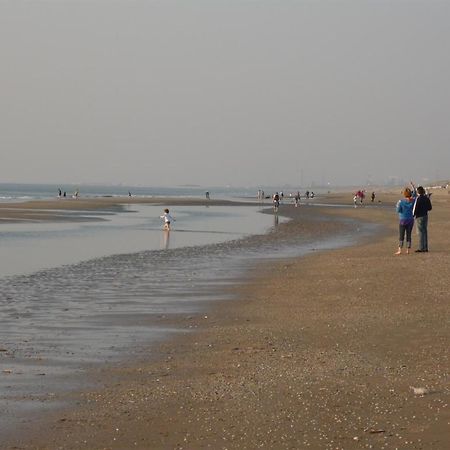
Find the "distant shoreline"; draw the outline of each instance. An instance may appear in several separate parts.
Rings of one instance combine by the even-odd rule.
[[[64,211],[101,211],[120,212],[126,205],[141,204],[174,206],[173,205],[224,206],[230,205],[237,206],[253,205],[270,207],[272,204],[271,199],[265,199],[261,201],[251,197],[231,200],[227,199],[210,199],[195,197],[179,197],[163,196],[157,197],[117,196],[81,197],[75,199],[70,197],[45,200],[28,200],[21,202],[0,202],[0,223],[18,223],[26,221],[53,221],[76,220],[73,216],[68,217],[64,215]],[[334,204],[353,205],[353,191],[348,191],[322,194],[312,199],[306,200],[303,195],[299,205],[330,203]],[[377,192],[375,202],[371,202],[368,194],[365,200],[364,204],[369,206],[393,204],[399,197],[402,188],[397,187],[390,189],[385,188]],[[430,190],[435,198],[442,197],[446,198],[448,194],[447,189],[437,189]],[[288,204],[293,201],[290,197],[284,196],[284,204]]]
[[[125,205],[141,204],[164,205],[177,205],[220,206],[258,205],[258,203],[253,201],[211,200],[191,198],[151,197],[147,198],[137,197],[123,197],[77,198],[79,199],[65,198],[56,198],[52,200],[33,200],[21,202],[7,203],[0,203],[0,223],[5,222],[46,221],[75,220],[73,216],[65,216],[59,213],[66,211],[105,211],[120,212]]]

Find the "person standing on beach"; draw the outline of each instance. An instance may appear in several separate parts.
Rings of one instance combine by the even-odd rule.
[[[164,214],[159,217],[164,220],[164,225],[163,229],[167,231],[170,231],[171,227],[170,228],[171,222],[174,222],[175,220],[169,213],[169,209],[166,208],[164,211]]]
[[[416,196],[414,184],[411,182],[412,189],[408,188],[404,188],[403,194],[404,198],[400,199],[397,203],[396,210],[399,216],[399,244],[398,249],[395,255],[401,255],[404,243],[405,235],[406,233],[406,241],[407,243],[406,254],[409,254],[411,246],[411,236],[414,223],[413,209],[415,202],[415,196]]]
[[[428,211],[432,210],[432,205],[429,196],[426,195],[425,190],[421,185],[417,189],[418,196],[416,198],[413,209],[413,215],[416,220],[417,224],[417,229],[419,241],[419,247],[415,252],[428,252],[428,237],[427,233],[428,217]]]

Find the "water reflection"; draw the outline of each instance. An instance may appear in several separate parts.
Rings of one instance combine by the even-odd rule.
[[[274,227],[277,227],[279,223],[279,218],[278,213],[275,213],[274,216]]]
[[[170,230],[163,230],[162,243],[162,249],[166,250],[169,249],[170,237]]]

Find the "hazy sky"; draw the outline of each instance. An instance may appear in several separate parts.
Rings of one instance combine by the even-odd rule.
[[[160,1],[106,0],[0,0],[0,182],[91,182],[154,185],[178,185],[182,184],[252,186],[320,183],[343,184],[382,183],[392,178],[419,181],[450,177],[450,1],[324,1],[164,0]]]

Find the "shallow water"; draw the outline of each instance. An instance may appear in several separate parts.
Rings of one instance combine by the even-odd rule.
[[[139,344],[154,342],[180,330],[166,328],[155,323],[155,316],[199,311],[201,303],[214,297],[208,290],[212,282],[219,286],[224,275],[231,275],[223,262],[229,249],[239,249],[238,240],[250,235],[266,232],[274,223],[272,217],[262,214],[254,207],[216,206],[212,207],[190,206],[172,207],[171,212],[176,220],[170,233],[162,232],[161,205],[133,205],[125,211],[117,214],[106,212],[69,212],[70,222],[1,224],[0,233],[0,408],[8,413],[0,417],[0,431],[20,419],[26,411],[46,406],[55,393],[76,387],[78,382],[73,376],[84,371],[87,367],[115,360],[138,350]]]
[[[42,249],[52,249],[37,262],[47,268],[33,272],[36,262],[33,258],[25,273],[0,277],[0,407],[8,413],[0,428],[5,430],[24,417],[24,412],[36,409],[40,403],[45,408],[55,394],[77,386],[76,375],[95,365],[112,362],[139,352],[144,344],[155,342],[181,330],[158,325],[158,317],[177,314],[195,314],[206,310],[211,301],[225,298],[223,287],[235,282],[255,260],[301,255],[313,249],[331,248],[349,244],[355,239],[351,231],[328,239],[312,241],[298,235],[281,242],[264,232],[283,221],[249,207],[216,207],[208,209],[200,207],[172,208],[177,221],[169,237],[162,231],[159,216],[161,208],[149,206],[140,208],[137,213],[118,214],[109,222],[83,224],[43,225],[38,230],[29,225],[2,229],[4,245],[10,252],[22,232],[27,243],[20,251],[38,252]],[[80,262],[70,264],[67,253]]]
[[[46,223],[13,223],[0,225],[0,277],[34,272],[42,269],[51,268],[108,255],[124,253],[202,245],[242,237],[248,234],[263,233],[274,223],[270,217],[258,213],[258,208],[252,206],[244,207],[216,206],[212,207],[192,206],[181,206],[172,208],[171,213],[176,219],[171,234],[161,232],[161,222],[162,207],[153,205],[132,205],[122,213],[116,214],[109,212],[64,212],[64,217],[73,221]]]

